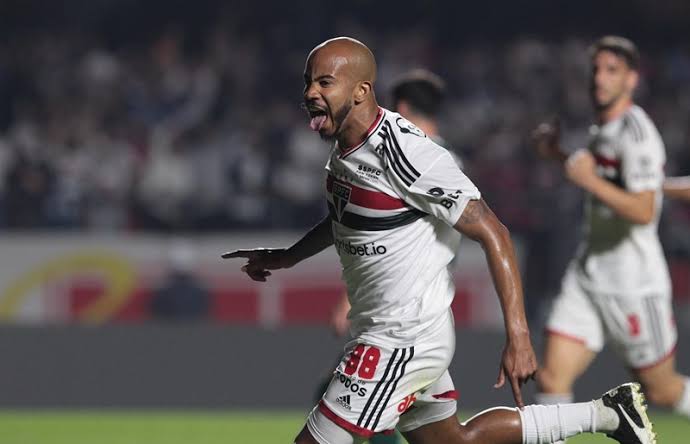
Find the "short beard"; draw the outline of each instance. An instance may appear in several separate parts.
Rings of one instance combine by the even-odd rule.
[[[320,134],[320,137],[327,142],[334,142],[339,134],[343,121],[347,118],[352,108],[352,103],[346,103],[333,117],[334,131],[332,135],[324,135]]]

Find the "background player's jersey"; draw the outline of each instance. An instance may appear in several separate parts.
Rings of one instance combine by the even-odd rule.
[[[667,267],[657,232],[662,199],[661,187],[664,177],[665,152],[663,142],[654,124],[641,108],[634,105],[621,117],[604,125],[592,127],[589,147],[596,160],[598,174],[618,186],[630,192],[655,191],[655,215],[651,223],[643,225],[632,223],[617,215],[613,210],[591,195],[587,196],[585,222],[585,239],[577,258],[578,269],[581,281],[586,287],[596,291],[633,294],[666,291],[670,288],[670,280]]]
[[[353,336],[369,343],[403,346],[413,345],[416,339],[433,329],[447,313],[454,294],[454,286],[447,266],[454,257],[460,242],[460,235],[453,227],[469,201],[480,198],[480,192],[458,167],[448,151],[435,143],[416,127],[396,113],[381,108],[379,114],[362,144],[344,151],[335,146],[326,167],[328,173],[327,186],[328,204],[333,227],[334,245],[340,257],[351,306],[349,317]]]

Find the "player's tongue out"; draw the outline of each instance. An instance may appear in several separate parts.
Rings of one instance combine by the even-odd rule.
[[[320,131],[326,120],[327,116],[325,115],[318,115],[313,117],[312,117],[310,121],[310,128],[314,131]]]

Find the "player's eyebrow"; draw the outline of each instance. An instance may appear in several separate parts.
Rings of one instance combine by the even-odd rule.
[[[325,74],[319,76],[314,79],[311,80],[313,81],[317,81],[325,79],[330,80],[335,80],[335,77],[329,74]],[[309,76],[305,74],[304,77],[305,82],[311,81]]]

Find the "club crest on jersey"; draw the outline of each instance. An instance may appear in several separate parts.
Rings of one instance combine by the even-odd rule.
[[[417,127],[413,124],[399,116],[396,120],[397,125],[400,129],[402,133],[407,134],[413,134],[419,137],[426,137],[426,135]]]
[[[345,208],[350,199],[351,193],[351,187],[339,182],[333,181],[332,193],[334,204],[336,210],[338,221],[342,220],[342,217],[345,211]]]

